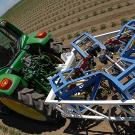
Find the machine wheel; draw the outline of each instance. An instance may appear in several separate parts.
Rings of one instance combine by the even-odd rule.
[[[18,92],[18,99],[15,99],[9,96],[5,95],[1,96],[0,99],[1,103],[10,109],[24,116],[34,120],[42,121],[46,121],[48,116],[52,113],[50,113],[51,109],[46,105],[45,107],[44,102],[45,96],[42,94],[37,93],[32,89],[25,88],[23,89],[22,90]]]
[[[38,92],[33,89],[25,88],[24,88],[20,90],[16,90],[12,96],[2,95],[0,98],[1,103],[5,106],[14,111],[24,116],[34,120],[43,121],[51,121],[53,118],[53,121],[56,117],[55,112],[54,110],[53,113],[51,113],[52,109],[49,105],[45,105],[44,102],[46,98],[45,94],[38,93]],[[54,63],[58,63],[59,64],[64,62],[58,57],[51,53],[46,54],[51,58],[53,64]]]

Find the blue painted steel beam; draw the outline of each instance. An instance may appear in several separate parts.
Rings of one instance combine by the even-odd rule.
[[[122,71],[119,75],[115,76],[112,75],[103,71],[94,71],[96,72],[88,71],[84,71],[84,73],[82,76],[78,76],[77,78],[68,79],[68,77],[73,77],[69,74],[73,72],[80,66],[73,68],[65,70],[67,71],[62,71],[55,75],[50,81],[50,83],[54,91],[57,96],[63,99],[71,99],[72,95],[76,94],[77,92],[81,92],[86,90],[86,88],[91,87],[92,87],[91,91],[90,100],[94,100],[96,97],[98,91],[101,86],[100,87],[100,82],[103,80],[107,80],[111,88],[114,87],[119,94],[124,98],[122,99],[130,99],[132,98],[132,94],[134,94],[135,90],[135,77],[134,79],[135,73],[135,57],[130,56],[131,54],[135,52],[134,48],[133,47],[129,48],[129,47],[134,39],[135,39],[135,27],[131,26],[134,25],[135,25],[135,20],[133,20],[131,21],[122,27],[122,28],[115,38],[119,40],[119,38],[123,33],[126,30],[133,30],[133,34],[131,38],[128,42],[128,43],[121,42],[124,47],[121,54],[120,55],[121,60],[125,62],[123,63],[127,63],[127,68],[126,66],[125,71]],[[98,45],[101,49],[105,49],[107,48],[94,37],[88,33],[85,32],[77,38],[71,42],[71,44],[80,55],[85,58],[89,55],[79,47],[79,44],[83,43],[83,45],[85,45],[84,41],[88,40],[94,44],[92,45]],[[120,81],[124,78],[128,76],[129,75],[131,75],[133,78],[126,83],[124,84]],[[68,74],[65,78],[64,74]],[[72,83],[75,86],[71,87],[68,86],[72,86]],[[58,80],[58,83],[56,83],[56,80]],[[80,84],[78,83],[81,82]],[[60,93],[61,91],[61,95]]]
[[[95,37],[88,33],[84,32],[84,33],[71,42],[71,44],[77,51],[82,57],[86,58],[88,55],[87,53],[82,50],[79,46],[79,44],[83,43],[83,41],[87,39],[87,40],[92,42],[93,44],[94,46],[94,44],[98,45],[101,49],[106,49],[106,47],[95,38]],[[85,45],[84,43],[83,47]]]
[[[127,50],[131,44],[134,39],[135,39],[135,35],[134,34],[127,44],[120,55],[121,56],[123,56],[125,52],[126,50],[127,52]]]

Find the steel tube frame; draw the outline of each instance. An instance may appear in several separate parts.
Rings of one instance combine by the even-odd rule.
[[[55,95],[53,90],[51,90],[47,97],[45,101],[45,104],[48,104],[52,106],[59,111],[60,111],[63,117],[74,118],[90,119],[97,120],[104,120],[121,121],[135,121],[135,112],[131,112],[123,107],[124,106],[130,105],[134,106],[135,104],[135,100],[128,100],[124,101],[118,100],[93,100],[89,101],[83,100],[55,100]],[[108,115],[102,114],[102,113],[97,111],[97,110],[92,109],[92,105],[93,107],[94,105],[101,106],[106,106],[108,110],[109,110]],[[113,106],[114,107],[119,108],[121,111],[127,114],[128,114],[128,116],[126,115],[122,117],[120,116],[112,116],[111,114]],[[74,49],[73,48],[71,56],[66,62],[63,70],[64,70],[70,67],[72,63],[73,62],[75,57],[73,53]],[[117,31],[111,32],[96,36],[96,38],[101,38],[101,39],[105,36],[107,36],[111,34],[114,34],[119,32],[119,30]],[[89,111],[94,113],[96,115],[87,114],[83,113],[87,111]],[[80,107],[85,109],[85,111],[83,111],[79,110],[79,106]]]

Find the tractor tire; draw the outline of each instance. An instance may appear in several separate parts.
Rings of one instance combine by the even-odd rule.
[[[1,96],[0,100],[2,104],[9,108],[10,109],[24,116],[34,120],[41,121],[45,121],[49,120],[49,117],[51,117],[51,112],[50,114],[51,109],[48,105],[44,105],[45,96],[42,94],[40,94],[36,92],[33,89],[25,88],[19,91],[18,92],[18,99],[13,99],[15,98],[5,95]]]
[[[38,93],[36,90],[28,88],[24,88],[22,89],[17,91],[16,90],[12,96],[8,96],[3,94],[0,98],[1,103],[5,106],[17,113],[34,120],[41,121],[51,121],[57,119],[58,116],[55,116],[58,114],[54,110],[52,114],[52,107],[48,106],[50,105],[45,105],[44,102],[46,98],[47,97],[43,94]],[[53,53],[49,53],[47,54],[51,59],[53,63],[55,63],[59,64],[64,63],[57,55],[56,57]]]

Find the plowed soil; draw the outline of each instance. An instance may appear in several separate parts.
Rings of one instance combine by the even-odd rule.
[[[3,17],[11,22],[16,25],[26,33],[30,33],[34,31],[47,31],[47,32],[51,31],[55,37],[63,41],[64,41],[65,46],[70,46],[69,42],[79,34],[85,31],[87,31],[95,35],[103,33],[120,29],[121,25],[121,21],[123,18],[129,20],[135,17],[135,0],[31,0],[23,0],[15,6],[6,13]],[[119,135],[128,134],[135,135],[135,127],[134,122],[110,122],[104,121],[82,120],[73,119],[71,120],[62,118],[56,121],[48,123],[42,123],[33,121],[23,117],[15,113],[11,113],[10,115],[4,115],[0,114],[1,122],[0,130],[0,135],[10,134],[14,135],[21,134],[21,135],[26,134],[31,134],[54,135],[66,135],[70,134],[83,135],[114,135],[118,134]],[[105,29],[101,29],[101,25],[105,25]],[[10,132],[11,127],[16,132]],[[91,31],[93,26],[97,30]],[[112,22],[116,25],[112,27]],[[3,126],[7,128],[3,131]]]

